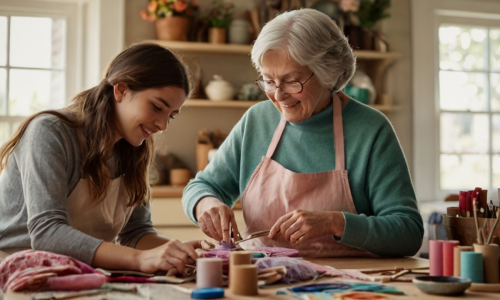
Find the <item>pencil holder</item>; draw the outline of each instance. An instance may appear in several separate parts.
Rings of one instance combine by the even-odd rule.
[[[443,214],[443,224],[446,234],[448,240],[458,240],[462,246],[471,246],[477,242],[477,234],[475,222],[473,217],[453,217]],[[496,219],[492,218],[488,219],[482,218],[478,218],[478,222],[481,228],[485,225],[485,229],[486,233],[489,233],[494,224]],[[492,236],[498,236],[498,229],[500,226],[497,226]]]

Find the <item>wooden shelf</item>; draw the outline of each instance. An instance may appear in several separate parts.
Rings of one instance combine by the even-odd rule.
[[[252,47],[251,45],[229,44],[215,44],[199,42],[162,41],[161,40],[145,40],[144,43],[154,43],[173,50],[179,50],[189,52],[219,54],[250,54]],[[374,60],[395,59],[401,56],[399,53],[389,52],[382,52],[366,50],[353,50],[358,59],[370,59]]]
[[[144,43],[155,43],[163,47],[167,48],[171,50],[178,50],[182,51],[198,53],[221,54],[250,54],[251,50],[251,45],[229,44],[214,44],[199,42],[187,42],[173,41],[151,40],[145,40]]]
[[[254,105],[263,101],[267,101],[268,100],[254,101],[231,100],[219,101],[215,101],[204,99],[190,99],[185,102],[184,107],[197,107],[220,108],[248,108]],[[381,105],[375,104],[377,105],[368,105],[371,107],[383,112],[391,112],[399,110],[401,108],[397,106],[387,105]]]
[[[173,198],[182,197],[183,189],[184,191],[185,186],[181,186],[161,185],[151,186],[151,197],[154,198]]]

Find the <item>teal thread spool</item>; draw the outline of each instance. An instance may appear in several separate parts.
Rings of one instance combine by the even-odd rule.
[[[469,278],[474,283],[484,283],[483,270],[482,253],[478,253],[469,251],[464,251],[460,253],[461,257],[461,277],[465,278]]]

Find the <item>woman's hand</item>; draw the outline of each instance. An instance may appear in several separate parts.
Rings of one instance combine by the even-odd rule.
[[[325,235],[334,235],[340,237],[342,236],[345,224],[345,221],[342,213],[335,211],[311,211],[295,210],[279,218],[272,228],[268,236],[271,239],[275,238],[278,234],[283,235],[286,240],[294,244],[317,237]]]
[[[139,270],[146,273],[153,273],[159,271],[159,270],[168,271],[174,268],[177,270],[174,274],[183,274],[185,264],[194,264],[198,257],[193,246],[200,245],[201,241],[191,241],[184,243],[177,240],[173,240],[169,242],[153,249],[140,251],[137,257]]]
[[[215,197],[205,197],[199,201],[195,208],[196,216],[200,229],[208,236],[218,241],[222,240],[227,243],[231,243],[231,238],[230,227],[232,227],[233,235],[235,241],[239,240],[239,233],[234,215],[234,211]]]

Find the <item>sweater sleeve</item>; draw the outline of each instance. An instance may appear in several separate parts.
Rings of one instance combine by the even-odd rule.
[[[127,223],[124,227],[120,232],[117,239],[120,245],[126,246],[134,248],[139,240],[145,235],[152,233],[157,233],[153,226],[151,216],[150,207],[149,203],[145,205],[137,205],[134,209]]]
[[[71,131],[61,123],[48,118],[38,117],[31,122],[14,151],[10,159],[15,159],[21,176],[22,186],[28,217],[27,225],[31,241],[31,247],[36,250],[43,250],[70,256],[90,265],[93,259],[96,250],[102,241],[87,235],[71,227],[69,223],[69,216],[66,201],[68,190],[67,178],[70,171],[74,165],[71,159],[74,149],[70,146]]]
[[[345,222],[345,228],[340,243],[360,248],[381,256],[412,256],[420,249],[424,232],[422,219],[418,210],[416,198],[405,158],[396,135],[390,123],[386,122],[377,133],[371,148],[366,173],[365,194],[368,199],[373,215],[368,216],[363,214],[358,215],[344,212]]]
[[[230,207],[234,204],[239,196],[240,192],[239,186],[240,182],[240,167],[242,143],[242,139],[246,117],[246,113],[232,130],[229,135],[217,151],[212,160],[204,170],[197,173],[196,177],[190,181],[184,190],[182,200],[183,208],[190,220],[197,224],[194,210],[197,203],[203,198],[209,196],[215,197]]]

